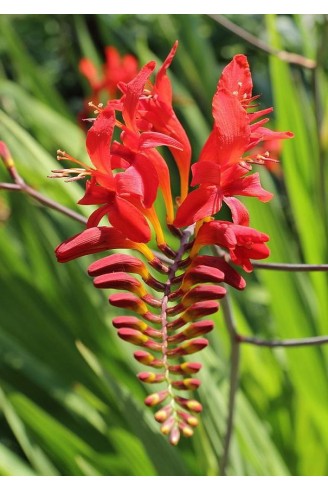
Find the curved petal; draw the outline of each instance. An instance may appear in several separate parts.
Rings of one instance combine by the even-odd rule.
[[[249,226],[249,214],[247,208],[237,199],[233,197],[224,197],[223,199],[226,204],[227,204],[231,211],[233,223],[245,226]]]
[[[86,182],[86,190],[84,195],[78,202],[78,204],[85,205],[100,204],[104,204],[110,202],[113,196],[113,192],[101,186],[97,185],[95,179]]]
[[[152,162],[152,160],[147,158],[142,155],[138,155],[136,158],[133,166],[136,172],[138,172],[141,177],[143,184],[143,201],[146,208],[151,207],[154,202],[156,198],[157,192],[159,185],[159,177],[155,167]]]
[[[154,88],[157,94],[159,94],[162,100],[167,104],[172,105],[172,86],[170,81],[166,73],[171,64],[177,50],[178,46],[178,41],[175,41],[174,45],[168,55],[163,64],[160,68],[157,74]]]
[[[87,151],[92,162],[97,169],[111,174],[110,157],[110,146],[115,123],[115,115],[114,110],[108,106],[101,111],[94,123],[87,133],[86,144]]]
[[[231,222],[225,221],[215,220],[202,225],[197,235],[194,246],[198,250],[203,246],[211,244],[216,244],[224,247],[229,249],[234,248],[237,244],[237,239],[234,230],[234,226]]]
[[[125,236],[129,239],[138,242],[145,243],[149,241],[151,237],[151,232],[147,221],[141,212],[132,204],[126,200],[117,196],[108,210],[108,218],[111,224]]]
[[[139,140],[139,149],[141,150],[149,148],[153,148],[159,146],[163,146],[163,145],[174,148],[179,150],[183,150],[183,146],[180,142],[173,138],[167,135],[161,133],[150,131],[148,131],[141,134]]]
[[[231,196],[238,195],[243,196],[256,197],[263,202],[267,202],[271,200],[273,196],[273,194],[267,191],[261,186],[259,173],[254,173],[254,174],[237,179],[223,185],[222,187],[222,191],[225,196]]]
[[[124,92],[123,107],[122,115],[125,123],[128,128],[137,131],[136,122],[136,111],[139,99],[143,92],[145,84],[153,71],[154,71],[156,64],[153,60],[144,66],[140,71],[136,77],[127,84],[120,83],[119,88]]]
[[[99,223],[103,217],[107,214],[109,210],[111,205],[107,203],[107,205],[102,206],[93,212],[89,217],[87,223],[87,228],[92,228],[98,226]]]
[[[214,215],[221,207],[222,203],[222,196],[218,187],[212,186],[207,187],[203,186],[190,193],[180,206],[178,210],[174,225],[178,227],[188,226],[203,218]]]

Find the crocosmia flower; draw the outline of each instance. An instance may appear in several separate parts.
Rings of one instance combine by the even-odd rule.
[[[195,163],[191,166],[191,143],[173,108],[172,87],[168,74],[178,46],[177,41],[161,67],[156,72],[156,63],[152,60],[135,73],[136,64],[130,56],[120,60],[114,48],[107,50],[106,77],[114,79],[113,71],[121,76],[108,91],[111,98],[105,107],[98,103],[97,93],[105,82],[99,80],[93,66],[85,59],[80,66],[92,85],[97,98],[91,105],[95,111],[95,118],[85,138],[89,162],[80,162],[62,150],[58,151],[58,159],[74,162],[78,167],[55,170],[52,177],[64,177],[69,181],[86,178],[85,192],[78,203],[92,207],[86,229],[56,247],[57,260],[62,263],[87,255],[102,253],[87,269],[96,288],[115,290],[109,296],[110,307],[122,309],[121,314],[113,320],[113,326],[122,340],[137,346],[134,357],[144,367],[137,378],[149,388],[145,404],[156,409],[155,418],[172,445],[177,445],[181,436],[191,437],[197,424],[202,407],[194,393],[200,384],[197,374],[201,368],[201,362],[189,360],[189,356],[199,353],[209,344],[204,336],[214,328],[214,321],[210,317],[219,310],[219,300],[225,296],[228,286],[242,291],[247,284],[240,271],[252,272],[252,259],[260,260],[269,257],[268,235],[251,227],[249,212],[239,196],[256,198],[265,204],[273,195],[262,187],[259,174],[253,171],[253,164],[265,164],[272,160],[267,150],[263,155],[254,151],[263,142],[279,141],[294,136],[289,132],[274,132],[265,126],[272,108],[258,110],[248,63],[245,55],[236,55],[223,71],[213,98],[213,127]],[[180,176],[180,196],[172,196],[169,167],[159,147],[168,147]],[[231,209],[231,221],[219,218],[223,203]],[[219,255],[203,253],[210,244],[218,248]],[[189,191],[190,168],[192,176],[191,185],[194,189]]]

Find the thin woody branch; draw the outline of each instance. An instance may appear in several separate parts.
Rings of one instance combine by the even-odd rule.
[[[254,261],[252,263],[253,267],[257,269],[261,269],[281,271],[301,272],[320,271],[328,271],[328,264],[304,264],[282,263],[261,263]]]
[[[324,336],[312,337],[297,339],[273,340],[267,340],[261,339],[254,337],[250,337],[237,334],[236,337],[236,341],[240,343],[249,344],[255,345],[255,346],[272,348],[281,347],[285,348],[292,347],[305,347],[309,346],[327,344],[328,342],[328,336]]]
[[[59,212],[83,224],[87,222],[86,218],[80,214],[72,210],[45,196],[28,185],[20,175],[15,166],[14,162],[8,149],[1,141],[0,152],[0,157],[10,176],[14,183],[0,182],[0,190],[4,190],[18,192],[22,192],[29,195],[35,200],[39,202],[43,205]]]
[[[224,16],[219,14],[208,14],[211,18],[228,30],[255,47],[288,63],[298,65],[310,69],[316,69],[316,62],[299,54],[276,49],[266,44],[266,43],[247,31],[234,23]]]

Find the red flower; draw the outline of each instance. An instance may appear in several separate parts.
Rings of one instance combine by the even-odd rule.
[[[124,95],[122,99],[123,105],[123,116],[127,126],[136,128],[137,125],[140,130],[148,129],[167,135],[180,143],[180,147],[172,146],[169,147],[177,165],[180,173],[181,200],[185,199],[188,192],[188,183],[191,157],[191,148],[189,140],[183,127],[177,117],[172,106],[172,88],[171,83],[167,75],[167,71],[174,57],[179,43],[176,41],[169,54],[157,74],[154,85],[151,84],[145,70],[150,64],[146,65],[135,80],[127,84],[122,82],[119,86]],[[162,167],[161,173],[168,182],[170,177],[164,172]],[[136,83],[137,79],[142,80],[143,85]],[[143,89],[146,84],[147,89]],[[139,77],[142,73],[143,77]]]
[[[272,108],[250,113],[246,110],[252,108],[251,103],[256,97],[252,97],[252,81],[247,59],[242,55],[237,55],[229,65],[223,70],[212,105],[214,121],[214,127],[202,150],[199,161],[192,166],[193,179],[191,185],[199,185],[198,189],[190,193],[179,209],[174,224],[179,227],[189,225],[208,216],[211,216],[220,210],[223,200],[231,208],[233,221],[239,224],[249,225],[248,213],[245,207],[233,197],[237,195],[257,197],[261,201],[265,202],[271,199],[272,194],[264,190],[261,186],[258,173],[245,176],[251,168],[251,163],[261,163],[267,158],[263,156],[242,156],[248,151],[258,145],[260,141],[288,138],[294,136],[289,132],[274,132],[262,126],[269,120],[266,118],[254,123],[255,120],[272,111]]]
[[[263,243],[269,241],[269,236],[252,228],[245,226],[237,225],[227,221],[221,221],[217,220],[206,223],[202,225],[198,233],[193,247],[191,253],[191,257],[194,257],[203,246],[214,244],[227,249],[229,251],[232,262],[243,267],[246,272],[251,272],[253,269],[250,259],[263,259],[268,257],[270,253],[268,247]]]
[[[118,93],[117,84],[120,82],[128,82],[134,78],[137,73],[138,65],[137,59],[132,55],[128,54],[121,57],[119,53],[115,47],[109,46],[105,48],[106,61],[102,68],[102,74],[99,76],[97,69],[91,60],[87,58],[81,59],[79,66],[80,72],[85,76],[89,83],[92,90],[92,98],[95,103],[99,100],[100,91],[106,91],[111,99],[116,97]]]

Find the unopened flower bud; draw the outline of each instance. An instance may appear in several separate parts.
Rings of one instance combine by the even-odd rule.
[[[186,378],[182,380],[172,381],[172,385],[175,389],[182,390],[195,390],[200,386],[201,382],[199,379],[193,378]]]
[[[201,350],[205,348],[208,344],[208,343],[207,339],[201,338],[197,339],[193,339],[185,342],[178,347],[174,349],[169,349],[167,353],[168,357],[172,358],[192,354]]]
[[[155,413],[154,417],[157,422],[161,423],[165,422],[172,412],[172,406],[170,405],[166,405],[166,406],[162,408]]]
[[[164,374],[158,374],[151,372],[139,372],[137,376],[139,380],[145,383],[149,383],[151,384],[164,382],[165,378]]]
[[[147,406],[154,406],[162,402],[168,397],[169,393],[169,391],[168,390],[164,390],[159,392],[151,394],[152,395],[147,396],[144,402]]]
[[[197,400],[184,398],[179,396],[176,396],[175,399],[176,402],[182,407],[192,412],[199,413],[202,411],[202,406]]]
[[[156,368],[164,367],[163,366],[163,361],[159,359],[157,359],[151,354],[145,351],[136,351],[135,353],[134,351],[134,356],[137,361],[144,365],[149,366]]]

